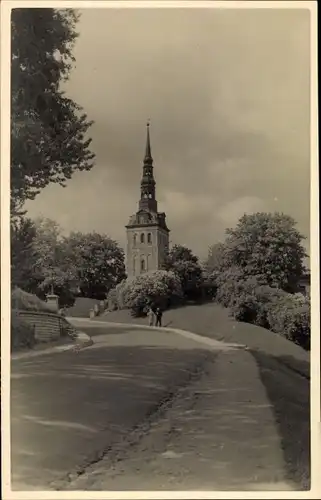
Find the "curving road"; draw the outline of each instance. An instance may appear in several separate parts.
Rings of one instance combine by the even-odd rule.
[[[294,489],[305,486],[307,479],[308,448],[307,380],[284,369],[275,368],[271,359],[215,341],[197,340],[161,330],[93,324],[83,319],[83,330],[96,337],[94,345],[77,353],[69,351],[13,361],[11,386],[12,446],[12,488],[17,489],[84,489],[88,490],[155,489]],[[287,415],[290,435],[283,429],[281,402],[291,410],[291,416]],[[289,446],[295,440],[300,443],[300,449]],[[273,388],[277,385],[279,393],[278,398]]]

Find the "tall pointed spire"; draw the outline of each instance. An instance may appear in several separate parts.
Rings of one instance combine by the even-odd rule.
[[[139,209],[146,209],[157,213],[157,203],[155,195],[155,187],[156,183],[153,174],[153,159],[151,153],[150,136],[149,127],[150,125],[148,120],[147,126],[147,130],[146,147],[144,160],[143,165],[143,174],[141,182],[141,197],[139,203]]]
[[[148,120],[147,125],[147,132],[146,147],[145,154],[144,163],[151,163],[153,160],[151,153],[150,137],[149,126],[150,128],[150,123]]]

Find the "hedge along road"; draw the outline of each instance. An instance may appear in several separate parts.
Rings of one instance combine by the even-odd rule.
[[[11,385],[12,467],[12,488],[17,489],[55,489],[60,485],[68,484],[69,480],[99,458],[100,454],[122,440],[133,428],[152,415],[166,399],[171,398],[180,387],[188,382],[194,372],[199,370],[211,353],[194,341],[157,330],[122,328],[105,325],[101,328],[95,328],[96,335],[94,345],[77,353],[70,350],[41,356],[12,360]]]
[[[199,338],[187,332],[176,335],[171,331],[139,327],[102,325],[85,320],[71,320],[91,335],[95,334],[95,345],[76,354],[69,352],[13,363],[12,384],[13,406],[13,487],[21,489],[92,489],[96,490],[129,489],[230,489],[255,488],[267,483],[277,489],[294,488],[287,462],[292,461],[297,450],[291,450],[290,457],[283,453],[284,437],[275,413],[274,395],[268,394],[256,360],[249,352],[209,339]],[[277,387],[280,399],[291,402],[296,395],[300,399],[306,388],[295,381],[295,396],[290,390],[293,375],[278,373]],[[305,416],[298,412],[297,422],[302,430]],[[297,433],[288,437],[291,442],[300,440]],[[284,394],[281,386],[289,379]],[[182,457],[175,461],[169,459],[176,457]]]

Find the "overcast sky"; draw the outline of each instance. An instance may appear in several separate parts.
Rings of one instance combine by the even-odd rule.
[[[76,173],[65,189],[55,185],[47,187],[36,199],[27,205],[31,217],[42,215],[56,220],[66,232],[77,230],[84,232],[96,231],[105,233],[125,245],[125,227],[130,215],[137,210],[146,134],[146,120],[151,119],[151,140],[159,210],[166,212],[172,242],[186,244],[202,257],[206,256],[208,245],[223,239],[225,228],[234,226],[241,215],[258,211],[282,211],[296,218],[300,230],[309,237],[309,101],[310,97],[309,10],[305,10],[135,9],[82,9],[78,30],[80,35],[75,47],[76,64],[67,86],[68,95],[81,105],[95,123],[91,129],[92,148],[96,155],[96,166],[89,172]]]

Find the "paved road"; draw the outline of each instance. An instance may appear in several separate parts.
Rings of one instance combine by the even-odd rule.
[[[12,415],[13,487],[17,489],[74,489],[78,490],[161,489],[217,489],[295,489],[308,487],[309,475],[309,417],[308,413],[309,393],[308,381],[279,364],[276,360],[261,353],[230,347],[217,341],[199,338],[200,342],[168,332],[127,327],[96,325],[82,328],[95,338],[95,344],[77,354],[68,352],[13,362],[12,371]]]
[[[99,452],[119,441],[148,415],[156,411],[160,404],[190,378],[191,372],[198,369],[210,353],[193,341],[156,331],[140,331],[136,329],[103,327],[94,329],[90,334],[96,334],[94,346],[83,350],[78,354],[71,351],[28,359],[19,360],[12,362],[11,399],[12,433],[12,480],[14,489],[47,489],[52,482],[52,489],[63,480],[67,472],[75,473],[76,469],[96,460]]]
[[[309,421],[307,380],[282,367],[275,360],[266,358],[258,360],[256,354],[246,350],[228,349],[218,351],[214,359],[205,363],[205,370],[194,380],[184,388],[146,432],[136,435],[136,440],[129,439],[126,446],[119,450],[116,456],[108,455],[69,485],[68,489],[77,490],[112,491],[117,490],[213,490],[217,491],[228,490],[300,490],[309,489]]]

